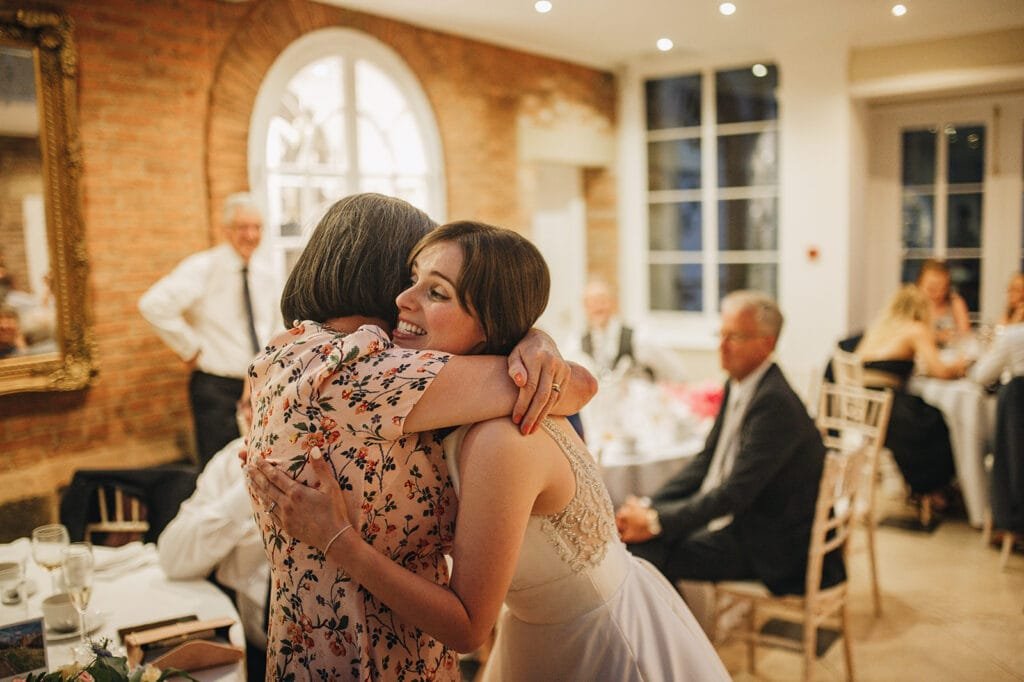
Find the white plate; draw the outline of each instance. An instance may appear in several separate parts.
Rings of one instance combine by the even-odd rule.
[[[106,618],[106,614],[99,611],[91,611],[86,613],[86,634],[89,635],[94,633],[104,625]],[[79,637],[79,629],[77,626],[74,630],[58,632],[47,628],[45,634],[47,642],[56,642]]]

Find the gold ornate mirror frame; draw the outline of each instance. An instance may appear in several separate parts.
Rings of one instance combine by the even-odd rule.
[[[43,177],[45,213],[52,291],[55,301],[57,352],[3,358],[0,362],[0,394],[27,391],[76,390],[85,387],[96,372],[87,286],[88,265],[80,198],[81,156],[76,104],[77,58],[70,19],[55,10],[27,9],[0,9],[0,44],[31,50],[36,72],[36,94],[40,123],[39,137]]]

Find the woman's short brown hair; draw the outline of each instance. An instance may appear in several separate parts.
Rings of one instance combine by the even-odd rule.
[[[397,318],[395,299],[408,282],[407,255],[417,242],[437,225],[425,213],[403,200],[374,193],[362,193],[343,198],[330,207],[315,229],[288,278],[282,294],[281,309],[285,321],[310,320],[321,322],[336,317],[355,315],[379,318],[394,325]]]
[[[513,231],[473,221],[459,221],[447,224],[428,234],[415,246],[409,259],[410,266],[422,250],[439,243],[452,242],[460,246],[463,253],[463,264],[456,283],[456,295],[463,309],[477,317],[485,334],[484,354],[508,354],[529,330],[543,312],[548,302],[550,279],[548,268],[538,249],[528,239]]]

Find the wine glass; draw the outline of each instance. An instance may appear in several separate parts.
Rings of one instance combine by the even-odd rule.
[[[71,603],[79,614],[79,629],[80,633],[79,650],[87,652],[89,648],[86,639],[86,625],[85,616],[92,592],[94,569],[94,557],[91,543],[82,542],[70,543],[62,552],[63,561],[62,566],[64,588],[70,598]]]
[[[55,570],[61,566],[63,559],[63,551],[70,543],[68,531],[64,525],[58,524],[50,524],[35,528],[32,532],[32,553],[35,561],[50,573],[52,593],[56,594],[58,590]]]

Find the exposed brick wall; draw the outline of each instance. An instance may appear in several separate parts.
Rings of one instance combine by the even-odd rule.
[[[75,21],[80,73],[78,94],[83,158],[83,195],[99,375],[89,390],[67,394],[26,394],[0,397],[0,502],[54,494],[76,468],[87,466],[138,466],[185,457],[192,445],[184,366],[150,330],[135,308],[144,290],[184,257],[215,242],[215,218],[226,195],[247,187],[246,151],[249,118],[260,81],[281,50],[304,33],[327,26],[345,26],[367,32],[397,50],[420,79],[439,124],[446,166],[450,218],[471,217],[526,230],[529,222],[520,197],[515,125],[524,100],[556,95],[613,122],[614,86],[612,75],[304,0],[264,0],[238,4],[209,0],[66,0],[60,3]],[[612,193],[595,192],[597,215],[614,216]],[[0,505],[0,532],[3,536],[3,509]]]
[[[619,240],[618,221],[615,205],[615,178],[610,169],[600,168],[584,170],[583,182],[586,207],[587,241],[587,261],[589,273],[600,277],[617,289],[619,284],[617,275],[618,271]]]

